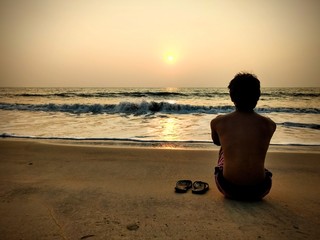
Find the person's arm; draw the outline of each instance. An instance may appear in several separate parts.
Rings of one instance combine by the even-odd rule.
[[[268,123],[269,121],[269,127],[271,136],[272,138],[272,136],[276,130],[277,127],[275,122],[269,118],[267,116]]]
[[[218,135],[215,131],[213,132],[212,133],[212,139],[214,144],[218,146],[221,146],[220,140]]]
[[[221,145],[220,141],[219,136],[215,128],[216,122],[214,118],[211,122],[211,133],[212,139],[214,144],[218,146],[222,146]]]

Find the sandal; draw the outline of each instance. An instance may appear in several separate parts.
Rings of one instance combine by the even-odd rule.
[[[195,181],[193,184],[192,193],[197,194],[202,194],[206,193],[209,189],[209,184],[205,182],[199,181]]]
[[[186,193],[188,190],[189,189],[192,187],[192,181],[190,180],[179,180],[176,184],[175,191],[178,193]]]

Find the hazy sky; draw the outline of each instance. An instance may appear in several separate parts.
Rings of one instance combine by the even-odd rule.
[[[247,71],[255,73],[265,87],[286,87],[313,86],[320,87],[320,1],[316,0],[189,0],[148,0],[142,1],[124,0],[0,0],[0,86],[99,87],[224,87],[238,71]]]

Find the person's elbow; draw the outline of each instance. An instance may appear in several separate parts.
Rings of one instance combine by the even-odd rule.
[[[216,134],[212,134],[212,140],[215,145],[220,146],[221,146],[220,140],[218,136]]]
[[[222,146],[221,145],[220,141],[214,140],[213,139],[213,143],[218,146]]]

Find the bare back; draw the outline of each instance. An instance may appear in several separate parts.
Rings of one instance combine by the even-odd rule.
[[[219,116],[211,121],[212,136],[214,143],[221,146],[224,153],[224,163],[223,174],[226,179],[234,184],[243,185],[253,185],[261,182],[264,180],[265,174],[264,162],[271,138],[276,128],[275,123],[271,120],[253,112],[249,113],[237,111],[227,115]]]

